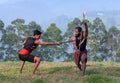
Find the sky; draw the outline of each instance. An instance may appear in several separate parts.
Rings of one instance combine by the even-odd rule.
[[[33,21],[35,21],[39,23],[43,22],[44,21],[48,21],[46,20],[52,19],[56,17],[61,15],[65,15],[73,17],[77,17],[81,15],[83,11],[89,12],[90,11],[105,11],[120,10],[120,0],[0,0],[0,20],[3,20],[3,22],[8,23],[17,18],[21,18],[26,19],[24,20],[28,22]]]

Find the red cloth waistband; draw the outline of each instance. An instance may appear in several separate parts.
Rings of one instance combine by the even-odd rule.
[[[22,48],[19,52],[19,54],[24,55],[30,54],[29,53],[29,51],[24,48]]]

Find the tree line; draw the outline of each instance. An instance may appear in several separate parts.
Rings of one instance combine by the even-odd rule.
[[[74,34],[74,29],[79,26],[83,28],[84,31],[83,25],[82,27],[81,22],[82,21],[78,18],[73,18],[75,19],[68,23],[68,27],[65,33],[63,34],[62,35],[62,31],[57,27],[55,23],[51,23],[48,27],[46,31],[43,31],[42,27],[37,23],[34,21],[32,21],[27,24],[25,24],[25,20],[20,18],[16,18],[18,19],[13,20],[6,28],[4,23],[1,19],[0,22],[0,38],[0,60],[4,61],[11,60],[19,60],[18,57],[18,52],[22,47],[22,40],[27,37],[32,36],[34,30],[37,29],[43,32],[41,40],[44,41],[50,42],[61,41],[66,41],[71,39],[71,38]],[[100,18],[96,17],[91,23],[87,18],[86,21],[87,22],[89,29],[88,42],[87,46],[88,54],[88,60],[93,61],[108,61],[110,60],[115,62],[119,62],[120,60],[120,31],[116,26],[106,27],[103,22]],[[73,49],[72,43],[66,43],[59,46],[42,46],[40,45],[34,52],[33,50],[33,54],[35,54],[42,58],[42,60],[49,61],[53,61],[61,59],[64,61],[72,61],[74,60],[72,47]],[[107,29],[108,27],[108,31]]]

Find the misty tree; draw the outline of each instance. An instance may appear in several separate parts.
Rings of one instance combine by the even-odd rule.
[[[2,40],[2,36],[3,36],[5,32],[4,28],[4,24],[2,20],[0,20],[0,59],[2,59],[4,54],[3,49],[4,51],[2,44],[3,43]]]
[[[91,40],[93,43],[91,48],[92,58],[94,61],[100,61],[107,60],[107,53],[108,51],[106,41],[107,43],[107,34],[106,36],[107,32],[107,31],[104,24],[101,19],[97,17],[97,18],[93,20],[93,26],[91,34],[88,35],[91,35],[91,39],[93,40]]]
[[[41,51],[43,52],[40,53],[43,60],[52,61],[56,58],[53,58],[59,56],[62,54],[62,50],[61,46],[51,45],[53,46],[41,46]],[[42,37],[42,41],[51,42],[62,41],[62,37],[61,33],[62,33],[60,29],[58,29],[58,27],[53,23],[51,24],[50,25],[45,32]]]
[[[4,24],[2,20],[0,20],[0,42],[2,37],[2,36],[5,32],[4,28]]]
[[[0,20],[0,30],[4,29],[4,24],[2,20]]]
[[[110,56],[114,62],[115,60],[116,62],[116,50],[118,49],[119,50],[120,36],[120,30],[119,30],[114,26],[113,26],[109,28],[108,35],[108,43],[107,41],[108,45],[109,52],[111,56]]]
[[[16,49],[17,43],[19,39],[19,37],[15,34],[15,30],[13,26],[9,25],[6,29],[6,31],[4,35],[2,37],[2,43],[3,41],[2,46],[4,50],[4,58],[5,60],[14,59],[12,57],[16,56],[17,54],[17,50]]]
[[[7,60],[16,60],[17,59],[18,51],[21,47],[21,41],[23,34],[24,36],[24,31],[26,27],[24,25],[25,22],[24,19],[16,19],[12,21],[11,24],[6,27],[5,32],[2,37],[2,46],[4,50],[4,59]]]
[[[116,55],[116,61],[119,62],[120,62],[120,44],[119,42],[119,47],[117,48]]]
[[[104,24],[100,18],[97,18],[92,21],[91,23],[90,21],[86,19],[85,21],[87,22],[88,26],[89,33],[88,38],[87,51],[88,49],[88,60],[97,61],[106,61],[111,60],[119,62],[120,58],[120,30],[116,28],[118,27],[112,26],[110,27],[108,31],[106,29]],[[18,52],[22,47],[22,39],[33,35],[33,31],[36,29],[37,29],[43,32],[41,26],[34,21],[29,22],[26,26],[25,21],[26,20],[18,18],[10,22],[12,23],[6,27],[4,27],[4,24],[2,20],[0,20],[0,60],[4,59],[5,60],[17,60]],[[73,47],[72,43],[66,43],[59,46],[54,46],[56,45],[50,46],[42,46],[40,45],[34,52],[33,50],[33,54],[35,54],[42,58],[42,60],[53,61],[56,59],[60,59],[61,57],[66,60],[64,61],[69,61],[74,60],[73,53],[72,54],[73,48]],[[71,40],[71,37],[74,36],[74,31],[75,27],[81,26],[81,22],[79,18],[75,18],[74,20],[69,23],[68,22],[68,26],[67,30],[64,35],[60,34],[62,33],[60,29],[59,30],[55,23],[51,23],[47,30],[42,34],[41,41],[52,42],[60,41],[64,41]],[[84,32],[84,27],[83,30]]]

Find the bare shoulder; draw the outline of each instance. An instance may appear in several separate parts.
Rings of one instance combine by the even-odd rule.
[[[34,42],[35,44],[39,44],[41,42],[39,40],[35,40]]]
[[[74,35],[71,39],[73,42],[75,39]]]
[[[24,38],[22,41],[23,46],[27,41],[27,38]]]

